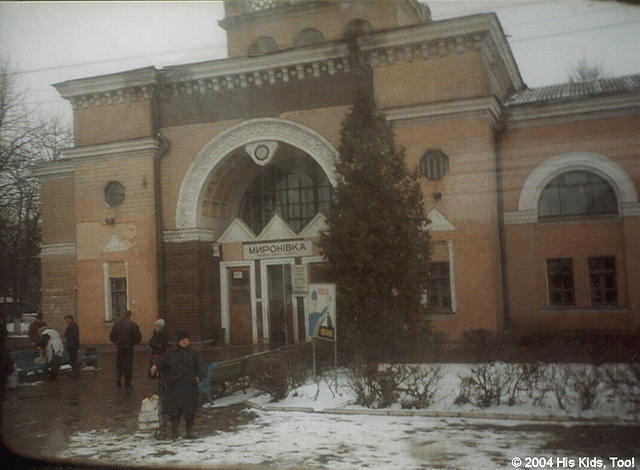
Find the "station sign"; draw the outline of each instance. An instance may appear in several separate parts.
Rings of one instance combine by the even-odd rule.
[[[305,257],[313,255],[313,241],[301,239],[299,240],[289,240],[255,243],[248,243],[243,245],[243,256],[245,260],[277,258]]]

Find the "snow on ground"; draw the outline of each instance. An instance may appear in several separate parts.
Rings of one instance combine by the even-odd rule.
[[[530,431],[513,431],[506,429],[501,432],[488,433],[467,425],[467,421],[460,419],[447,420],[419,417],[331,415],[310,413],[258,411],[257,419],[233,431],[194,440],[156,441],[144,432],[122,437],[112,435],[102,430],[75,435],[65,456],[75,459],[124,462],[151,466],[164,465],[170,466],[196,464],[227,465],[277,464],[278,468],[379,469],[461,468],[486,469],[506,468],[513,457],[539,454],[534,443],[536,435]],[[514,426],[521,423],[515,421],[509,424]]]
[[[469,365],[458,364],[443,366],[444,374],[435,403],[427,409],[418,412],[456,411],[486,416],[480,419],[421,416],[402,416],[399,404],[385,410],[372,410],[353,405],[353,395],[348,389],[344,372],[340,373],[338,391],[332,385],[331,374],[302,386],[283,401],[271,404],[268,396],[241,392],[225,397],[206,407],[224,407],[248,400],[253,407],[245,413],[253,413],[254,418],[230,430],[222,431],[195,440],[157,441],[148,430],[122,436],[101,429],[74,434],[61,457],[93,461],[151,465],[192,465],[196,464],[275,465],[279,468],[376,469],[472,468],[477,469],[511,468],[511,458],[524,456],[566,457],[568,453],[543,448],[551,435],[576,424],[576,420],[599,417],[614,417],[620,422],[631,417],[620,402],[600,396],[593,409],[582,413],[575,404],[566,410],[559,409],[550,398],[540,407],[525,403],[510,407],[477,408],[472,405],[457,406],[452,403],[458,394],[459,376],[469,370]],[[564,417],[565,421],[548,426],[532,420],[541,416]],[[519,415],[522,419],[489,420],[487,414],[505,413]],[[293,406],[307,411],[291,411]],[[287,407],[289,411],[275,411]]]

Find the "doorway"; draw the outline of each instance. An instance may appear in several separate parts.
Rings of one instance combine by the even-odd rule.
[[[229,342],[232,344],[251,344],[253,341],[252,328],[252,312],[250,266],[235,266],[227,268],[229,315]]]
[[[270,342],[277,344],[291,344],[295,342],[294,314],[292,290],[291,279],[291,268],[289,264],[268,264],[266,267],[267,279],[268,301],[268,317],[270,336]]]

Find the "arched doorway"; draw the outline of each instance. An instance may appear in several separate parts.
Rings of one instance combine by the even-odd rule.
[[[220,301],[220,327],[225,330],[225,342],[240,344],[267,342],[272,343],[291,343],[304,340],[304,305],[299,293],[294,290],[292,272],[307,268],[310,262],[319,262],[315,236],[324,216],[328,215],[330,193],[335,181],[334,166],[338,154],[329,142],[316,132],[298,124],[278,119],[262,119],[242,123],[212,140],[200,153],[189,170],[182,185],[176,213],[176,224],[179,229],[211,232],[212,241],[220,248],[220,272],[218,290]]]

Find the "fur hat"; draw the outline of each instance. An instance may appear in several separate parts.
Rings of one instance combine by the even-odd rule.
[[[161,319],[159,319],[154,322],[154,326],[160,329],[164,328],[165,324],[165,320]]]
[[[190,336],[188,332],[184,330],[179,330],[178,332],[177,330],[176,338],[178,342],[183,339],[185,338],[190,339]]]

